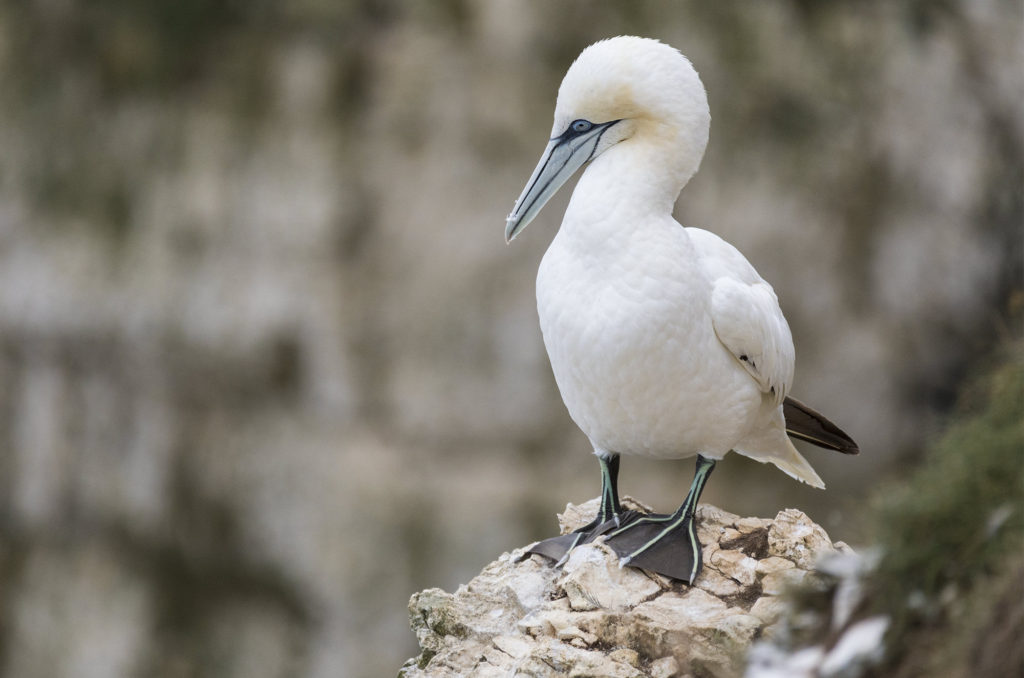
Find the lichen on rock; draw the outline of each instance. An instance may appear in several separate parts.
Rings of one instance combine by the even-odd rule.
[[[773,519],[743,518],[706,504],[698,508],[698,531],[703,547],[704,569],[692,586],[643,570],[620,566],[616,555],[600,541],[576,548],[560,570],[549,560],[536,555],[523,558],[524,548],[503,555],[453,594],[433,588],[413,595],[409,605],[411,623],[422,653],[406,662],[399,674],[400,678],[519,676],[585,676],[681,678],[689,676],[729,677],[741,673],[746,651],[754,640],[770,635],[784,607],[779,597],[792,582],[813,585],[819,575],[812,570],[817,558],[849,547],[831,542],[823,529],[798,510],[786,509]],[[576,506],[571,505],[559,517],[564,532],[584,524],[597,511],[598,499]]]

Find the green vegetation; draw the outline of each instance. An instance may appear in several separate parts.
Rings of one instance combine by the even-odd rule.
[[[1005,624],[1022,625],[1020,610],[1006,609],[1005,603],[1022,608],[1024,602],[1008,600],[1024,573],[1024,359],[1024,347],[1017,345],[1003,365],[977,381],[964,393],[956,421],[936,444],[919,472],[898,488],[889,488],[877,505],[874,532],[884,554],[875,577],[875,609],[892,617],[893,625],[889,639],[890,665],[884,675],[926,675],[929,668],[944,666],[943,675],[954,675],[972,661],[974,671],[994,633],[1024,636],[1024,629],[1005,628]],[[997,659],[1002,670],[1016,670],[1022,653],[1008,652]]]

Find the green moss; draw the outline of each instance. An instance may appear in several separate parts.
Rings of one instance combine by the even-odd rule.
[[[948,605],[979,581],[999,569],[1004,558],[1024,548],[1024,360],[1019,346],[1007,362],[967,390],[958,420],[947,430],[920,471],[901,487],[889,489],[877,507],[876,535],[884,554],[878,573],[878,607],[893,617],[896,647],[900,636],[916,626],[941,624]]]

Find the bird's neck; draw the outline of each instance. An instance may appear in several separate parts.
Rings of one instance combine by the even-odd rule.
[[[674,204],[681,190],[698,168],[703,150],[703,145],[688,154],[686,145],[662,132],[661,134],[639,133],[610,148],[591,162],[584,172],[575,190],[567,212],[567,221],[588,225],[587,228],[598,229],[605,223],[609,229],[621,229],[623,224],[658,224],[671,217]],[[612,233],[593,233],[593,237],[615,237]]]

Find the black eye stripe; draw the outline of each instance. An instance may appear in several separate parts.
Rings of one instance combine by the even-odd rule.
[[[551,138],[551,141],[566,142],[587,134],[598,133],[598,138],[603,135],[605,131],[612,126],[621,121],[621,119],[612,120],[600,123],[593,123],[584,119],[577,119],[568,125],[565,131],[559,136]]]

